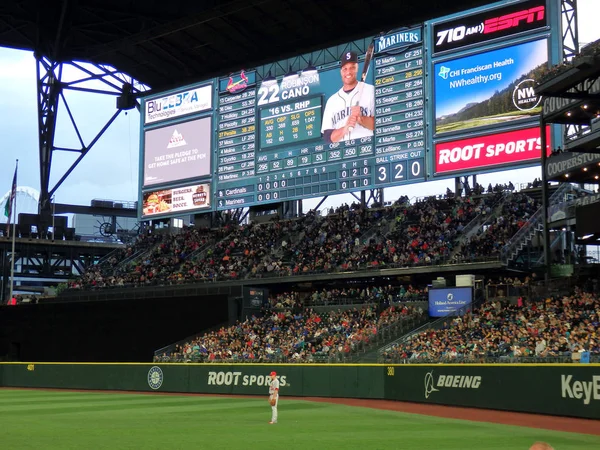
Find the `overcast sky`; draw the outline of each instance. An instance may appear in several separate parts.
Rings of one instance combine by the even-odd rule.
[[[15,159],[19,159],[19,185],[40,189],[36,93],[36,78],[35,61],[32,53],[4,48],[0,48],[0,97],[2,101],[0,132],[2,139],[2,163],[0,167],[0,197],[10,189]],[[57,191],[56,202],[89,205],[92,199],[136,200],[138,186],[139,136],[140,132],[139,113],[135,109],[119,117]],[[66,96],[85,143],[89,143],[115,111],[115,97],[83,93],[66,92]],[[596,24],[600,13],[600,0],[578,0],[580,43],[588,43],[600,38],[600,27]],[[453,180],[438,181],[386,189],[386,200],[394,200],[403,194],[411,197],[443,193],[447,187],[453,187]],[[483,184],[513,181],[513,183],[526,183],[542,175],[539,168],[512,171],[479,176],[478,181]],[[61,104],[56,135],[55,145],[65,147],[78,147],[75,133],[69,123],[65,109]],[[54,152],[50,187],[54,185],[78,154],[68,152]],[[322,207],[354,201],[350,194],[329,197]],[[304,200],[304,210],[314,207],[320,199]]]

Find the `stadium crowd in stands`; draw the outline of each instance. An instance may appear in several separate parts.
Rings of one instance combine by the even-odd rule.
[[[404,196],[387,208],[365,208],[358,205],[343,205],[324,216],[312,211],[297,219],[272,221],[259,224],[229,225],[216,229],[185,228],[179,233],[144,233],[135,245],[114,254],[102,264],[92,268],[78,279],[67,283],[70,289],[93,289],[113,286],[171,284],[330,272],[387,267],[407,267],[468,258],[497,257],[500,248],[525,222],[539,205],[525,194],[515,193],[511,183],[504,185],[488,186],[487,195],[482,185],[476,185],[471,196],[457,197],[451,192],[444,197],[428,197],[412,203]],[[464,243],[461,233],[472,220],[494,217],[486,232]]]
[[[479,255],[488,255],[493,256],[500,255],[502,249],[521,227],[525,225],[529,219],[541,206],[539,202],[524,194],[516,193],[511,196],[511,201],[503,203],[501,213],[482,229],[481,232],[464,243],[458,254],[463,258],[470,258]]]
[[[175,347],[173,351],[156,357],[154,361],[167,362],[192,361],[197,362],[215,362],[222,361],[245,362],[289,361],[300,362],[309,362],[348,356],[366,344],[370,343],[381,329],[407,319],[416,320],[424,317],[424,311],[419,307],[403,304],[397,304],[387,307],[378,315],[376,305],[366,305],[346,310],[331,310],[324,312],[318,312],[309,307],[304,307],[298,294],[287,293],[270,300],[270,304],[264,311],[230,327],[223,327]]]
[[[595,355],[600,354],[600,299],[596,294],[577,291],[572,296],[550,297],[541,301],[514,305],[507,304],[497,301],[486,303],[476,310],[454,318],[440,329],[432,329],[421,332],[411,337],[407,341],[387,350],[383,355],[385,360],[405,360],[414,361],[476,359],[489,357],[496,358],[550,357],[571,356],[575,353],[588,352]]]

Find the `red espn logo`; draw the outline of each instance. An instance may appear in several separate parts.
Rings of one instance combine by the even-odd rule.
[[[527,23],[532,23],[538,21],[543,21],[545,17],[545,5],[524,10],[485,20],[483,33],[486,34],[492,33],[512,28],[518,27],[523,20]]]

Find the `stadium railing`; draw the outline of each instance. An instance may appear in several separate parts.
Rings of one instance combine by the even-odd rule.
[[[462,364],[524,364],[557,363],[566,364],[570,363],[577,364],[583,364],[570,353],[558,356],[523,356],[519,357],[507,356],[459,356],[455,357],[423,358],[419,357],[413,358],[401,358],[392,356],[380,359],[380,362],[386,364],[439,364],[443,363]],[[600,354],[591,354],[589,363],[600,363]]]

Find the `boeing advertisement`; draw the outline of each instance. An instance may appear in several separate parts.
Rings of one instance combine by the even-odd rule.
[[[458,310],[472,303],[473,292],[471,287],[454,287],[450,288],[429,289],[429,313],[430,317],[442,317],[450,315],[454,313]]]
[[[434,103],[436,122],[435,134],[464,131],[492,125],[504,125],[532,119],[541,113],[540,99],[535,93],[535,87],[540,79],[548,72],[548,44],[545,38],[456,59],[439,62],[434,65],[435,85]]]

